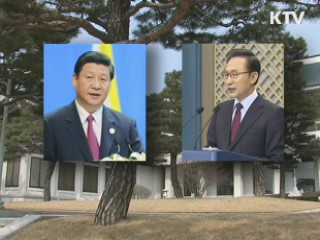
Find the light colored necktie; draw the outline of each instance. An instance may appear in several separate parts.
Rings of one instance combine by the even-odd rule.
[[[94,117],[91,115],[89,115],[87,119],[88,123],[87,137],[88,141],[93,157],[95,161],[98,160],[99,160],[99,146],[96,135],[93,128],[93,123]]]
[[[238,103],[236,106],[236,112],[233,120],[231,134],[231,145],[235,139],[236,136],[240,127],[241,119],[241,109],[244,107],[240,104],[242,103]]]

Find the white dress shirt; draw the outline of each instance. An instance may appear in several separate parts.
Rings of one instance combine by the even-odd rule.
[[[102,123],[102,114],[103,106],[101,106],[98,110],[93,113],[92,114],[94,118],[93,124],[93,128],[97,138],[99,144],[99,146],[101,141]],[[79,104],[77,100],[75,102],[76,106],[80,119],[85,135],[87,136],[88,124],[88,123],[87,119],[90,114]]]
[[[233,111],[232,120],[232,122],[236,111],[236,105],[240,102],[241,104],[243,106],[241,110],[241,121],[242,121],[245,115],[252,104],[258,96],[258,94],[256,90],[254,90],[252,94],[247,97],[243,100],[241,102],[239,100],[235,99],[234,102]]]

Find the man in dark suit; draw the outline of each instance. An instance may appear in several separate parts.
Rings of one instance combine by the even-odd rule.
[[[208,130],[207,136],[208,146],[215,147],[222,150],[226,150],[240,153],[264,159],[273,160],[283,160],[284,156],[284,110],[279,106],[268,101],[256,92],[255,86],[259,78],[261,66],[260,62],[257,58],[251,51],[244,49],[233,49],[227,55],[227,64],[223,73],[222,73],[229,96],[234,99],[221,103],[212,117],[212,120]]]
[[[54,161],[96,161],[112,154],[117,153],[124,157],[129,157],[132,152],[143,152],[143,147],[137,129],[135,121],[120,113],[103,106],[103,104],[108,95],[114,75],[114,67],[109,57],[99,52],[91,51],[83,54],[79,57],[75,65],[73,79],[73,85],[76,90],[76,99],[70,104],[61,108],[56,111],[45,116],[44,147],[44,159]]]

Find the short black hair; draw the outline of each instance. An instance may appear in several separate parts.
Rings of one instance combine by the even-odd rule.
[[[247,70],[251,72],[257,72],[258,74],[258,78],[256,82],[256,84],[258,80],[260,75],[261,68],[261,64],[259,60],[253,52],[249,50],[245,49],[232,49],[226,54],[227,64],[232,58],[237,57],[243,57],[247,59]]]
[[[100,52],[96,51],[90,51],[83,53],[77,60],[74,69],[74,74],[79,75],[83,67],[86,63],[93,63],[100,64],[104,65],[108,67],[110,72],[110,77],[111,81],[114,77],[114,74],[115,70],[114,66],[111,62],[111,59],[106,55]]]

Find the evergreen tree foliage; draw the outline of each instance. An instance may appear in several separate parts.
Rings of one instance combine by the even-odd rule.
[[[147,149],[148,155],[148,160],[149,164],[159,164],[165,161],[164,156],[169,154],[170,158],[171,175],[171,179],[174,191],[176,197],[183,197],[182,190],[177,178],[177,156],[181,153],[182,141],[181,135],[182,107],[182,71],[174,71],[170,73],[166,73],[165,78],[165,88],[159,93],[148,96],[148,103],[147,108],[148,116],[147,123],[148,145]]]
[[[150,151],[150,156],[169,153],[175,153],[177,154],[181,152],[181,120],[182,104],[181,81],[182,75],[181,71],[175,71],[165,74],[165,88],[159,93],[155,93],[148,96],[147,110],[148,114],[147,128],[148,132],[148,161],[153,160],[157,161],[157,157],[149,157],[149,153]]]
[[[10,53],[17,52],[22,56],[28,52],[28,63],[33,63],[31,67],[42,69],[42,62],[33,60],[32,53],[39,51],[40,47],[26,51],[24,45],[30,41],[19,37],[31,31],[39,36],[39,43],[50,42],[49,39],[58,37],[57,33],[63,32],[72,35],[80,28],[105,43],[143,43],[160,42],[165,47],[180,48],[182,43],[205,43],[234,41],[239,42],[259,42],[268,43],[276,41],[286,43],[280,34],[284,26],[279,25],[269,26],[269,11],[282,9],[306,11],[305,19],[319,19],[319,8],[318,2],[307,4],[298,1],[276,0],[239,0],[233,1],[203,0],[199,1],[189,0],[178,1],[174,0],[141,1],[119,0],[53,0],[49,1],[39,0],[0,0],[0,26],[1,40],[3,34],[13,33],[11,42],[22,46],[22,52],[16,44],[16,51],[9,51]],[[181,129],[177,125],[179,112],[176,105],[178,100],[173,97],[171,90],[166,89],[160,98],[164,100],[164,109],[160,113],[154,112],[155,116],[163,117],[165,125],[148,132],[153,138],[160,133],[159,146],[162,138],[166,139],[169,152],[175,157],[176,151],[181,143],[178,139]],[[115,212],[122,212],[111,219],[107,218],[103,224],[112,224],[126,217],[134,182],[134,180],[124,187],[122,196],[125,203],[118,201],[107,195],[102,199],[108,208],[100,210],[110,217]],[[33,94],[23,98],[32,101],[37,101],[35,94],[42,86],[38,77],[31,77],[31,74],[39,74],[28,70],[26,66],[15,79],[14,90],[13,92],[20,95],[22,90],[26,95],[26,89]],[[135,176],[136,164],[126,166],[114,164],[112,168],[114,173],[122,173],[132,177]],[[112,188],[117,182],[122,183],[127,179],[123,180],[120,174],[109,179],[106,186]],[[0,39],[0,52],[4,53],[4,49],[11,48],[9,43],[5,48]],[[4,77],[0,82],[0,92],[4,93]],[[8,68],[1,68],[1,77],[5,75]],[[63,38],[54,40],[51,42],[64,42]],[[133,33],[133,38],[129,39],[130,27]],[[41,38],[47,32],[51,38]],[[134,17],[138,25],[131,23]],[[15,96],[10,97],[14,99],[19,99]],[[154,153],[162,152],[157,149]],[[148,148],[148,153],[153,150]],[[12,54],[14,60],[16,55]],[[96,222],[101,224],[102,220]],[[289,72],[284,73],[288,76]]]
[[[1,58],[0,63],[0,94],[4,100],[0,102],[1,112],[2,116],[4,105],[9,107],[8,121],[5,126],[0,127],[6,127],[5,156],[6,159],[17,156],[20,156],[25,153],[42,153],[43,145],[43,122],[42,118],[43,112],[43,43],[66,42],[77,33],[77,31],[69,32],[58,32],[40,29],[24,30],[13,29],[12,31],[7,31],[0,25],[0,42],[0,54]],[[10,95],[6,94],[8,79],[12,79],[12,89]]]

